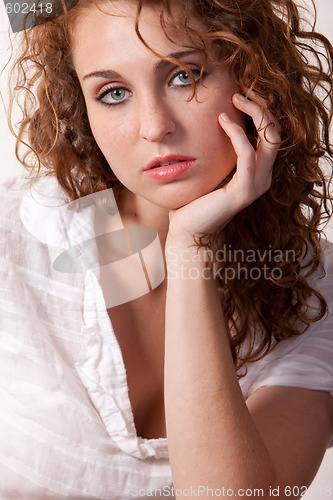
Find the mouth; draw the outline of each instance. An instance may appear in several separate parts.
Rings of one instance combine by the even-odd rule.
[[[181,155],[168,155],[170,156],[157,157],[145,167],[144,166],[144,171],[154,169],[163,168],[177,164],[193,161],[195,160],[195,158]]]
[[[168,155],[170,156],[157,157],[144,168],[144,175],[148,176],[154,182],[168,183],[173,181],[177,181],[184,178],[187,178],[188,173],[196,166],[196,159],[190,157],[178,155]]]

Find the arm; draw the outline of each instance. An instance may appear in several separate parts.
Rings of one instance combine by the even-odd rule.
[[[280,487],[280,498],[284,498],[283,491],[286,486],[300,486],[293,491],[303,493],[312,480],[319,466],[333,430],[333,399],[329,394],[319,391],[282,387],[265,387],[255,392],[245,404],[236,376],[226,334],[220,305],[213,280],[185,279],[179,280],[173,279],[168,282],[166,321],[165,394],[170,459],[175,489],[201,485],[212,488],[241,489],[263,489],[263,498],[269,498],[270,488]],[[201,271],[204,266],[196,263],[196,270]],[[175,275],[176,266],[172,268]]]
[[[274,467],[266,448],[250,416],[238,383],[225,329],[222,312],[214,280],[210,279],[184,279],[185,268],[182,268],[182,279],[169,279],[168,284],[166,309],[165,384],[166,416],[170,458],[175,488],[183,488],[191,486],[206,485],[212,488],[236,488],[267,487],[275,483]],[[204,264],[191,262],[192,271],[202,272],[205,268]],[[177,271],[176,264],[172,270],[175,275]],[[173,245],[173,253],[178,252]]]
[[[304,486],[310,483],[318,467],[332,430],[333,400],[328,394],[315,391],[274,387],[260,389],[245,403],[236,377],[215,282],[208,277],[204,262],[191,257],[193,238],[213,231],[224,224],[238,211],[263,193],[270,185],[272,167],[277,151],[266,140],[259,131],[261,142],[256,152],[252,150],[243,131],[235,124],[227,122],[222,126],[230,137],[238,156],[237,173],[228,185],[197,200],[171,214],[170,228],[166,246],[166,261],[169,275],[166,308],[165,400],[170,459],[175,489],[201,485],[213,488],[232,488],[236,496],[238,488],[263,488],[262,498],[271,498],[269,488],[299,485]],[[257,128],[275,121],[268,111],[264,116],[255,98],[243,104],[233,101],[242,110],[251,115]],[[266,134],[272,142],[278,143],[277,123],[275,128],[269,127]],[[198,275],[198,279],[184,279],[190,268],[192,275]],[[201,498],[210,498],[211,494],[202,493]],[[181,257],[186,249],[186,261]]]

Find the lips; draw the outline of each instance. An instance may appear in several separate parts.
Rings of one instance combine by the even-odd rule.
[[[143,174],[155,182],[167,183],[180,180],[187,177],[188,173],[196,166],[196,159],[190,157],[179,155],[168,155],[170,156],[157,157],[145,167]]]
[[[144,171],[150,170],[152,169],[163,168],[184,162],[188,162],[196,160],[195,159],[195,158],[182,155],[170,155],[166,156],[159,156],[157,157],[153,160],[145,167],[144,166]]]
[[[166,167],[167,166],[174,165],[174,164],[183,162],[185,160],[175,160],[168,162],[164,162],[158,163],[158,164],[153,166],[152,168]]]

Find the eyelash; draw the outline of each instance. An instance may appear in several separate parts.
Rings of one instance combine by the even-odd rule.
[[[126,99],[122,100],[118,102],[109,103],[102,101],[111,91],[120,90],[124,90],[130,92],[126,87],[122,86],[110,86],[109,88],[105,89],[96,97],[96,101],[100,103],[105,106],[110,107],[117,106],[126,102]],[[193,74],[196,83],[203,81],[207,77],[208,73],[203,70],[201,74],[201,69],[197,68],[192,68],[189,66]],[[189,74],[183,69],[176,72],[171,78],[170,82],[174,80],[174,79],[182,74]],[[192,85],[192,81],[187,84],[179,85],[175,85],[176,88],[186,88]],[[197,73],[197,78],[196,76]]]

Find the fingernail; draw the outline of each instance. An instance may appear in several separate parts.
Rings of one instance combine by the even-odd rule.
[[[240,100],[244,102],[247,102],[248,100],[244,95],[237,93],[233,95],[235,96],[235,97]]]
[[[222,113],[220,116],[221,119],[225,122],[230,123],[231,121],[230,117],[225,113]]]

